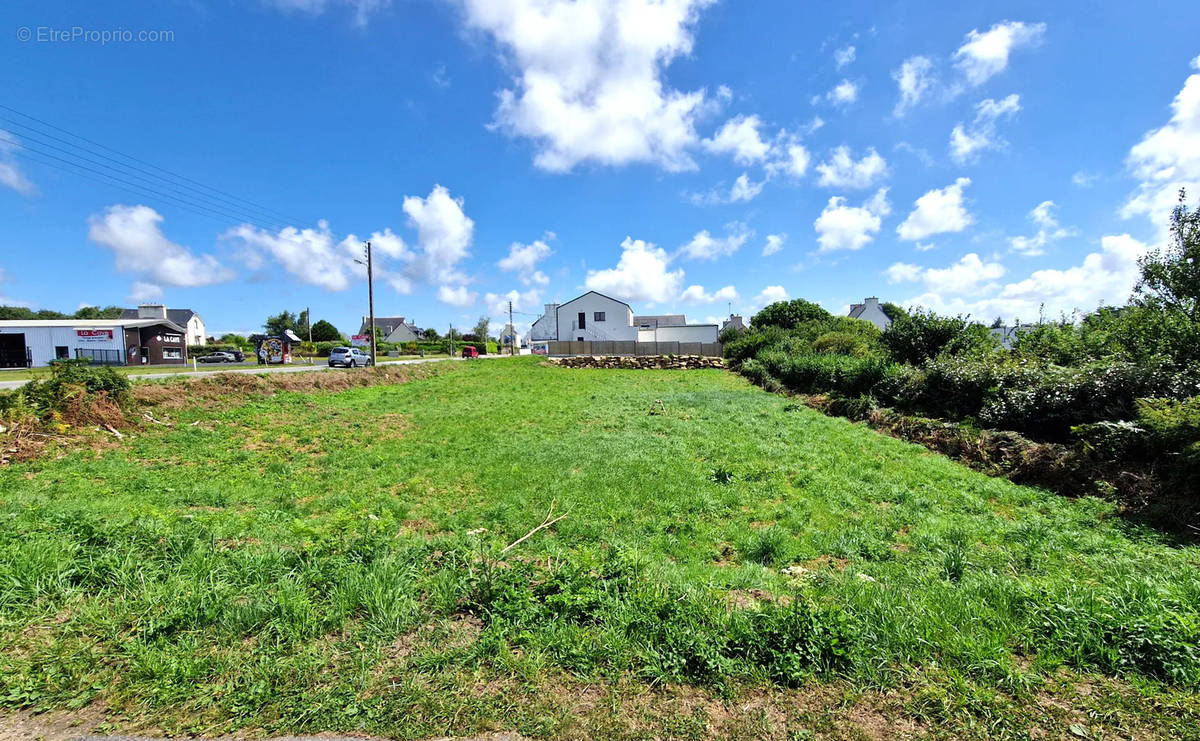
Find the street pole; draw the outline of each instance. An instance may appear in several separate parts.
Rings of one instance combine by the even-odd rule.
[[[453,327],[452,322],[449,326],[448,338],[449,340],[449,355],[451,358],[454,357],[454,340]]]
[[[369,303],[369,329],[371,340],[371,362],[372,366],[377,366],[377,362],[376,355],[377,351],[376,344],[376,330],[373,300],[373,269],[371,243],[365,241],[366,250],[368,281]]]
[[[510,341],[510,356],[515,356],[515,328],[513,325],[513,316],[512,301],[508,300],[508,313],[509,317],[508,330],[510,333],[509,337]]]

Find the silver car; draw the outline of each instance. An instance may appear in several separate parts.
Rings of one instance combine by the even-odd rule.
[[[370,355],[357,347],[335,347],[330,352],[328,363],[329,367],[341,366],[349,368],[360,366],[367,366],[372,364]]]

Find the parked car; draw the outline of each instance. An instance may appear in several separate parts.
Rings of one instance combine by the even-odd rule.
[[[371,365],[372,363],[370,355],[357,347],[335,347],[330,352],[328,363],[329,367],[341,366],[349,368]]]
[[[479,353],[477,347],[467,345],[462,348],[461,357],[464,358],[479,358]]]
[[[216,363],[239,362],[233,353],[219,351],[196,358],[198,363]]]
[[[240,350],[235,350],[228,353],[234,355],[234,362],[244,362],[246,357],[244,351]]]

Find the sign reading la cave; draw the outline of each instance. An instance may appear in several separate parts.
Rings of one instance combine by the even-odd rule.
[[[114,338],[114,333],[112,329],[76,329],[77,338],[81,341],[110,341]]]

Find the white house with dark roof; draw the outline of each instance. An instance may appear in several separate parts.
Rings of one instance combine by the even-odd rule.
[[[714,324],[688,324],[683,314],[655,315],[635,315],[629,304],[594,291],[590,291],[563,304],[547,304],[545,314],[533,323],[529,337],[530,341],[613,341],[668,342],[672,341],[713,343],[717,342],[718,325]]]
[[[190,309],[169,309],[161,304],[140,304],[136,309],[123,309],[119,318],[123,320],[146,319],[166,320],[185,329],[187,345],[207,345],[207,334],[204,321],[198,313]]]
[[[884,311],[877,297],[867,297],[862,304],[852,304],[848,316],[869,321],[882,331],[888,328],[892,322],[890,318]]]

